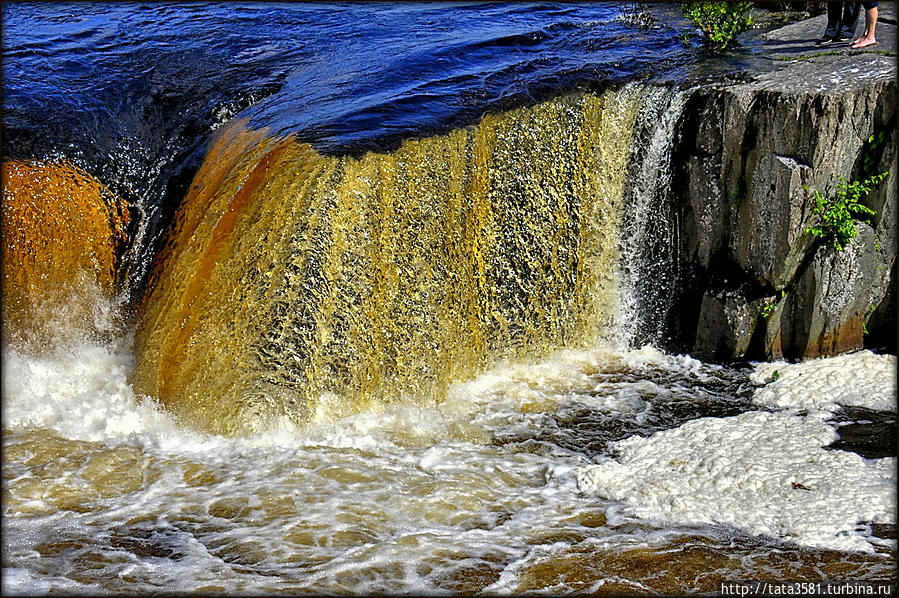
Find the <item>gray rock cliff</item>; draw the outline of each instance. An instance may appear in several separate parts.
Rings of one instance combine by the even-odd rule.
[[[895,305],[896,209],[896,57],[870,53],[789,61],[786,67],[767,72],[748,83],[720,84],[696,91],[685,110],[678,157],[681,168],[675,182],[675,202],[683,227],[681,254],[686,273],[672,313],[673,327],[683,347],[702,357],[721,360],[819,357],[863,347],[866,332],[895,352],[895,311],[882,306]],[[890,175],[862,200],[876,215],[858,225],[859,235],[841,252],[807,231],[817,220],[813,190],[831,195],[842,179],[853,182],[884,171]]]

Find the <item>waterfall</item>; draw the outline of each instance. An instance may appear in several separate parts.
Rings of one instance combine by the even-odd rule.
[[[3,344],[32,353],[44,352],[55,346],[71,343],[73,339],[108,334],[117,322],[109,304],[120,287],[121,251],[125,241],[130,218],[128,205],[86,172],[67,162],[9,161],[2,164],[3,207],[2,212],[2,294]]]
[[[400,399],[440,398],[452,382],[468,379],[500,360],[536,359],[558,349],[629,342],[634,292],[636,257],[621,258],[621,250],[634,251],[657,232],[656,201],[663,195],[666,167],[649,162],[668,159],[670,133],[684,99],[663,89],[631,85],[597,94],[579,93],[497,115],[487,114],[476,124],[441,136],[407,140],[394,153],[369,153],[359,158],[326,156],[291,137],[278,138],[236,120],[221,130],[208,151],[152,271],[137,330],[135,389],[162,401],[188,424],[217,433],[239,434],[286,420],[301,424],[331,404],[344,413]],[[651,218],[649,226],[630,222],[633,216]]]
[[[666,331],[666,313],[671,306],[677,275],[676,236],[677,228],[671,209],[670,193],[671,185],[671,155],[677,126],[685,104],[692,90],[671,90],[661,87],[650,87],[643,94],[634,136],[635,140],[634,154],[630,166],[625,204],[626,218],[622,230],[621,295],[619,299],[622,311],[632,316],[622,321],[622,338],[632,345],[663,342]]]

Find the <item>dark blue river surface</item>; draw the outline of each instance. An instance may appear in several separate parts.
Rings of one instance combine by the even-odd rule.
[[[427,134],[474,119],[486,110],[499,110],[585,85],[600,85],[671,70],[687,63],[693,53],[679,41],[685,26],[676,4],[651,5],[648,9],[657,20],[651,28],[637,28],[626,16],[635,10],[630,3],[457,3],[28,3],[8,2],[3,4],[3,121],[10,153],[23,154],[133,151],[153,155],[195,141],[212,127],[243,111],[256,124],[297,133],[323,150],[340,153],[387,145],[404,136]]]
[[[676,3],[643,6],[654,19],[649,26],[633,18],[639,10],[634,3],[437,2],[423,3],[108,3],[4,2],[2,9],[3,157],[22,159],[64,158],[79,165],[145,211],[152,239],[179,199],[201,159],[211,130],[236,115],[277,132],[290,132],[324,152],[358,154],[369,149],[390,149],[404,137],[429,135],[472,122],[485,112],[503,110],[577,89],[595,89],[652,76],[676,77],[697,58],[696,46],[681,40],[688,27]]]

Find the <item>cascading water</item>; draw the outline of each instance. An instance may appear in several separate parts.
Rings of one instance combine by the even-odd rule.
[[[128,206],[97,181],[76,167],[66,163],[19,162],[10,161],[3,164],[2,257],[3,268],[2,277],[3,342],[39,352],[49,346],[66,343],[79,336],[113,331],[115,318],[108,302],[123,285],[118,255],[125,242],[129,216]]]
[[[112,251],[125,223],[110,195],[86,173],[54,160],[47,171],[77,174],[79,183],[38,190],[81,210],[82,228],[62,218],[61,280],[76,267],[91,273],[99,290],[86,302],[60,286],[54,303],[101,316],[94,325],[49,318],[57,343],[26,343],[3,333],[3,593],[282,592],[296,594],[656,593],[711,592],[733,579],[890,580],[895,572],[895,456],[851,450],[836,431],[894,419],[895,356],[866,353],[797,365],[718,366],[642,345],[661,341],[677,268],[669,203],[674,146],[690,89],[624,81],[684,61],[678,30],[663,19],[655,29],[635,29],[614,4],[286,5],[65,5],[81,22],[49,10],[38,41],[23,32],[43,7],[7,2],[4,10],[4,57],[19,76],[4,81],[4,128],[22,152],[46,134],[50,150],[25,157],[50,163],[73,139],[95,144],[86,155],[143,145],[149,161],[136,170],[165,179],[142,182],[131,215],[143,213],[130,255]],[[37,274],[53,230],[36,217],[14,239],[33,260],[20,272]],[[169,198],[154,198],[150,189],[187,189],[162,244],[157,236]],[[109,270],[116,256],[134,283],[117,295]],[[101,179],[135,156],[116,156],[91,171]],[[35,52],[65,66],[40,72],[30,61]],[[82,91],[52,86],[73,68]],[[109,22],[129,27],[136,39],[121,45]],[[131,291],[144,293],[132,315],[120,306]],[[148,74],[139,68],[157,45],[159,64]],[[75,127],[82,106],[95,108],[83,129]],[[282,91],[228,121],[233,113],[282,87]],[[191,152],[216,128],[202,160]],[[191,181],[181,180],[195,157],[199,169]],[[104,113],[116,119],[109,131],[97,123]]]
[[[675,143],[676,128],[691,90],[669,90],[664,87],[652,87],[645,92],[635,129],[634,158],[631,162],[627,188],[626,213],[633,215],[626,219],[621,233],[623,290],[620,302],[622,311],[632,315],[622,324],[627,328],[624,336],[630,346],[652,343],[657,345],[665,339],[667,311],[671,306],[678,269],[675,236],[677,229],[671,209],[670,189],[671,185],[671,153]]]
[[[228,433],[267,426],[283,416],[299,424],[315,413],[319,395],[340,395],[346,414],[374,401],[391,401],[403,396],[442,396],[450,383],[467,379],[499,360],[540,357],[560,348],[584,348],[615,337],[622,326],[618,305],[619,240],[634,119],[645,94],[639,85],[599,95],[582,94],[485,118],[476,125],[447,135],[407,142],[390,154],[370,153],[361,158],[328,158],[289,138],[278,140],[234,125],[217,138],[183,205],[144,307],[137,339],[136,389],[161,400],[187,421],[209,430]]]

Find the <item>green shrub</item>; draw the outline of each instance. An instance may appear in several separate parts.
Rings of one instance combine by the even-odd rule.
[[[698,24],[707,39],[715,49],[722,50],[740,33],[749,29],[752,25],[751,13],[753,6],[753,2],[685,2],[681,4],[682,11],[687,18]]]
[[[818,223],[806,230],[812,235],[822,238],[829,244],[840,251],[858,234],[855,219],[855,215],[872,216],[876,213],[871,209],[859,203],[862,197],[883,180],[890,173],[886,172],[868,178],[863,181],[856,181],[848,182],[841,176],[834,195],[826,198],[818,190],[813,190],[815,198],[815,213],[818,217]]]

